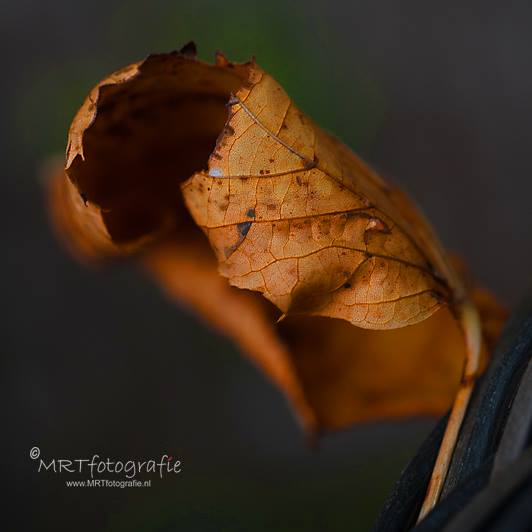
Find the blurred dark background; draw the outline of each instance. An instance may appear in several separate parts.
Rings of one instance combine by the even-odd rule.
[[[3,178],[2,237],[6,245],[2,262],[3,295],[2,342],[6,421],[2,465],[4,485],[17,501],[6,508],[14,520],[11,530],[231,530],[368,530],[396,477],[433,425],[433,418],[366,424],[324,438],[318,451],[309,450],[283,398],[225,339],[213,333],[185,309],[174,307],[134,268],[118,267],[99,272],[82,268],[67,257],[50,233],[39,170],[49,156],[63,151],[69,122],[91,86],[106,74],[149,53],[175,49],[194,38],[203,59],[210,59],[218,47],[236,61],[254,56],[283,85],[298,105],[321,125],[336,134],[419,201],[446,246],[462,254],[474,274],[512,308],[530,284],[532,250],[530,245],[532,174],[531,140],[532,108],[532,4],[487,2],[452,3],[379,1],[198,1],[2,1],[0,6],[1,84],[0,146]],[[184,472],[165,481],[153,480],[151,489],[67,489],[64,475],[38,474],[28,452],[36,444],[45,457],[86,458],[95,453],[123,460],[157,458],[164,452],[181,457]]]

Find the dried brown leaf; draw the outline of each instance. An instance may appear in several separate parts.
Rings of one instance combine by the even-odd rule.
[[[448,408],[459,385],[466,349],[457,314],[468,293],[426,221],[402,193],[384,182],[343,144],[323,131],[297,109],[281,87],[253,62],[237,66],[218,53],[215,66],[195,60],[191,46],[182,53],[160,54],[116,72],[93,89],[70,128],[66,167],[51,184],[52,213],[59,231],[77,253],[92,260],[134,255],[172,297],[185,303],[236,342],[283,391],[308,429],[342,427],[357,420],[440,412]],[[482,294],[485,323],[493,340],[502,320],[498,305]]]

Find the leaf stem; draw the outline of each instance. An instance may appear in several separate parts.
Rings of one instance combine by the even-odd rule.
[[[447,425],[429,483],[426,495],[418,519],[419,523],[432,509],[438,501],[447,475],[454,450],[465,415],[480,366],[480,354],[482,342],[480,321],[477,310],[471,301],[465,300],[458,309],[458,318],[466,343],[466,357],[460,387],[455,398]]]

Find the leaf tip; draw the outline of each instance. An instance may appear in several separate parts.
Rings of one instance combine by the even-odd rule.
[[[225,55],[222,51],[216,49],[215,54],[215,65],[221,67],[225,67],[229,65],[229,62]]]
[[[179,53],[183,55],[191,58],[195,58],[197,54],[197,49],[196,45],[194,41],[188,41],[179,51]]]

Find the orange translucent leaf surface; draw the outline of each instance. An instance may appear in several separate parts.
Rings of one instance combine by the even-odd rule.
[[[191,45],[180,52],[156,55],[112,74],[92,90],[70,127],[65,168],[59,169],[49,185],[52,218],[62,238],[79,258],[93,262],[116,257],[134,257],[170,297],[188,305],[213,326],[230,337],[283,392],[308,430],[342,427],[358,420],[442,412],[449,407],[459,383],[466,349],[454,312],[467,293],[475,295],[458,276],[424,218],[401,192],[387,184],[337,140],[320,130],[295,107],[282,88],[253,62],[237,65],[218,54],[214,65],[196,61]],[[503,319],[497,304],[485,292],[480,310],[493,340]]]
[[[424,320],[443,306],[463,297],[462,287],[446,260],[445,256],[427,224],[410,203],[382,180],[340,142],[322,131],[300,112],[273,78],[254,65],[249,85],[240,89],[230,101],[231,114],[209,162],[208,171],[198,172],[182,186],[185,201],[194,219],[207,235],[220,261],[220,271],[235,286],[260,292],[285,313],[300,313],[342,318],[360,327],[375,329],[397,328]]]
[[[217,273],[216,261],[202,239],[188,237],[176,236],[142,256],[142,263],[168,296],[191,307],[206,321],[231,338],[271,379],[284,393],[304,426],[310,431],[321,428],[341,428],[354,422],[422,414],[440,414],[449,408],[459,383],[465,355],[465,347],[459,326],[447,308],[442,309],[426,320],[413,326],[384,331],[368,330],[354,327],[343,320],[309,316],[289,316],[277,323],[278,311],[255,293],[236,289]],[[483,316],[498,335],[504,316],[497,307],[486,306]]]

